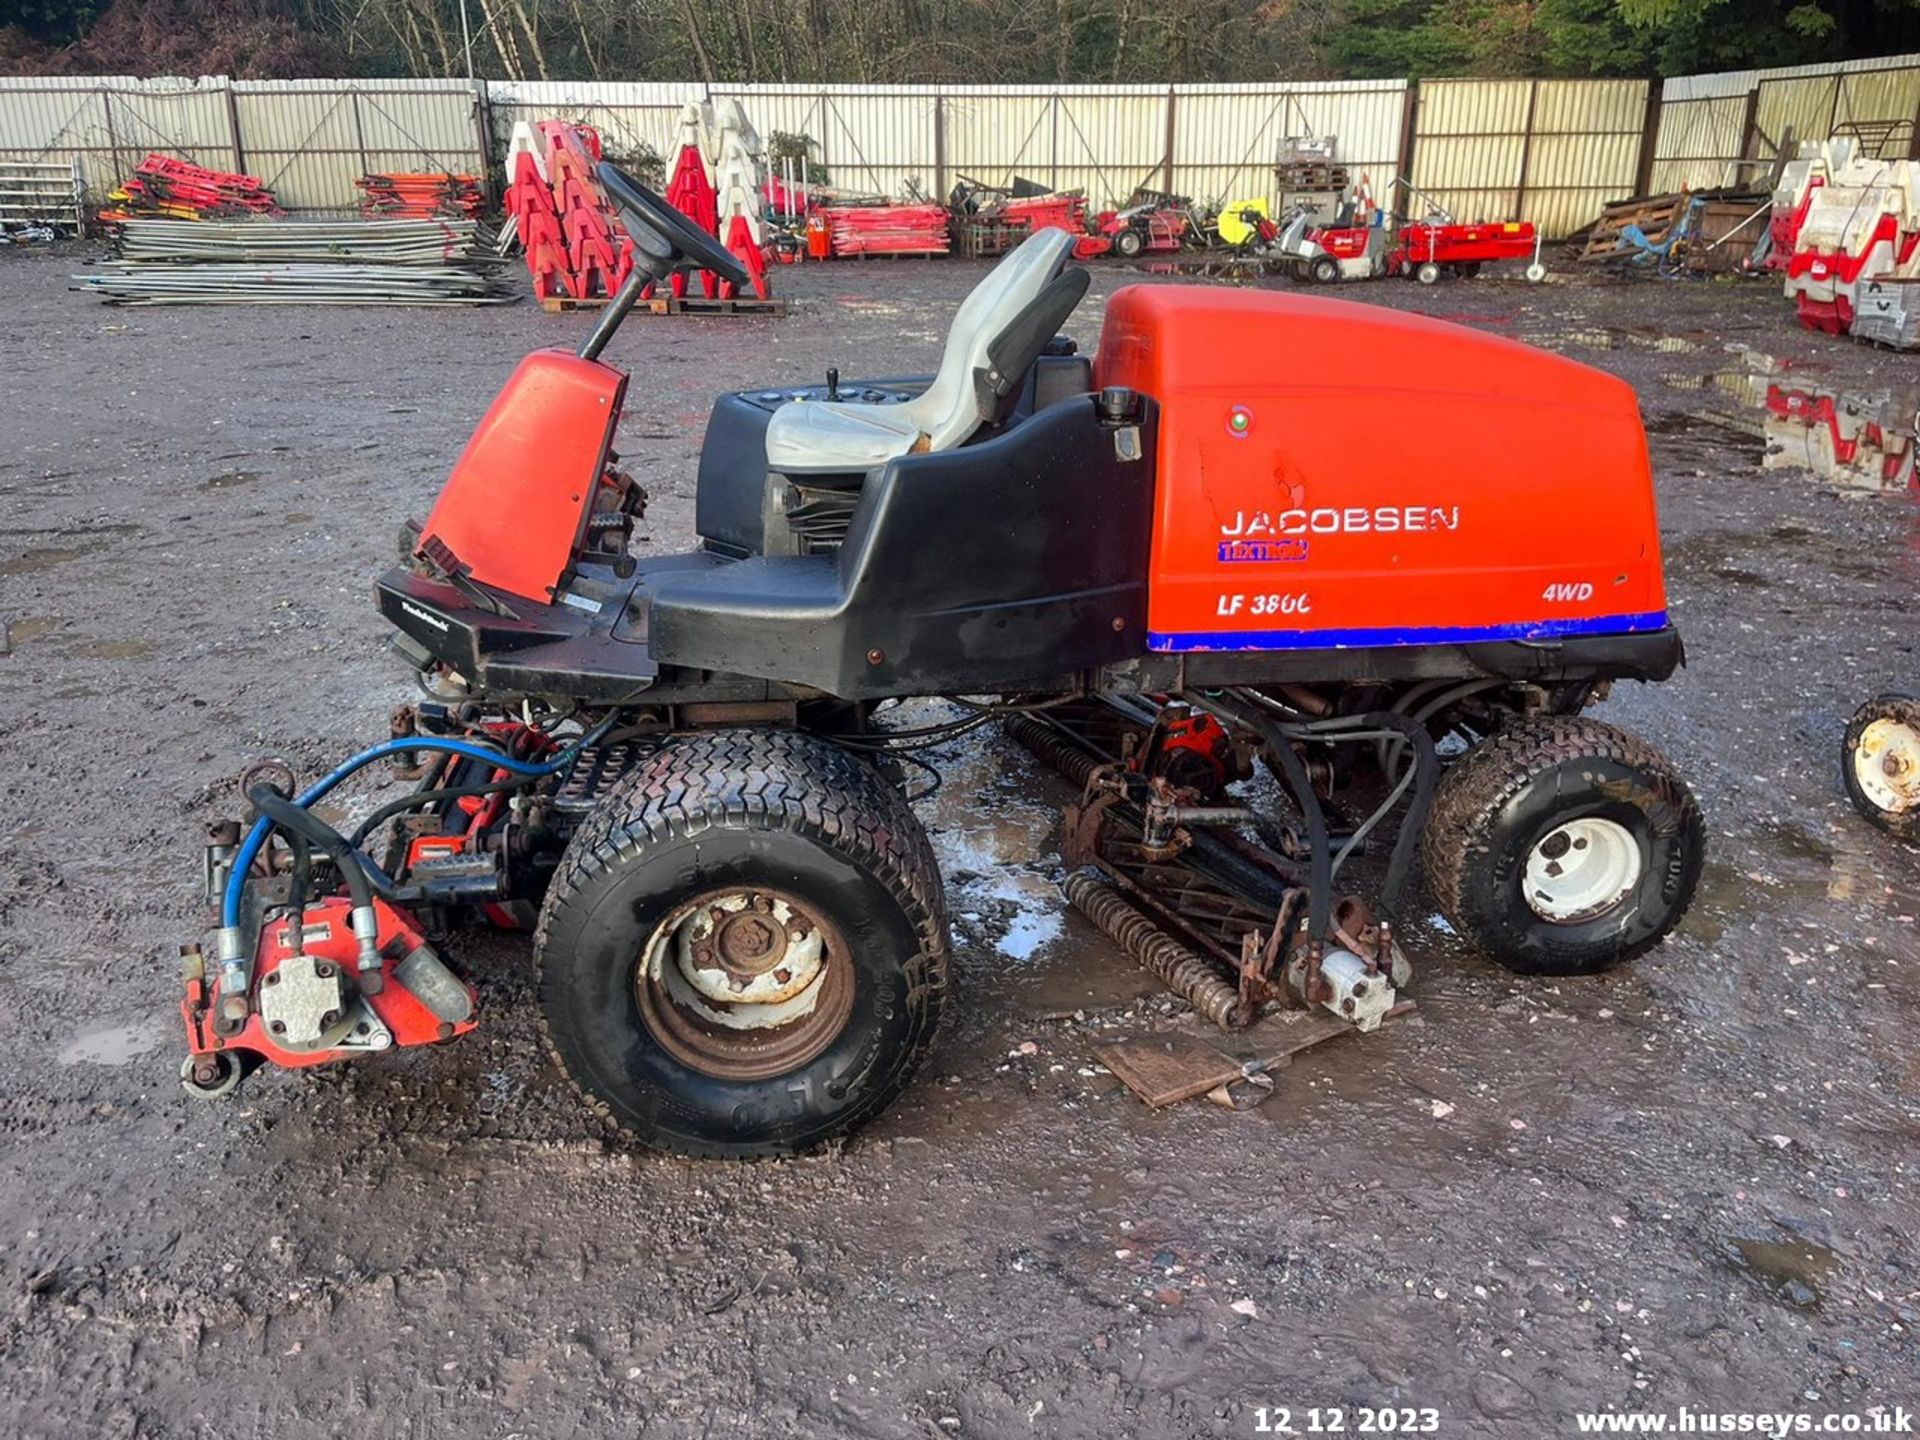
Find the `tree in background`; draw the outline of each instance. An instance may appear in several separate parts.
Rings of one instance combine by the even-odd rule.
[[[1827,61],[1920,49],[1920,0],[1584,0],[1342,0],[1316,35],[1319,50],[1336,73],[1355,76],[1536,75],[1584,76],[1673,74]]]
[[[294,78],[340,74],[344,63],[319,32],[303,25],[276,0],[114,0],[110,3],[86,3],[82,0],[28,0],[19,19],[0,29],[0,69],[23,73],[166,75],[218,74]]]
[[[33,73],[227,74],[247,78],[334,75],[820,83],[1265,81],[1322,76],[1631,75],[1792,64],[1920,49],[1920,0],[110,0],[13,0],[0,31],[0,70]]]

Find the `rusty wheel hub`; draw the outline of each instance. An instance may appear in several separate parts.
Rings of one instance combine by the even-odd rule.
[[[1850,761],[1861,791],[1885,815],[1902,816],[1920,808],[1920,732],[1891,717],[1874,718],[1863,730]]]
[[[719,1078],[744,1081],[784,1074],[816,1058],[842,1030],[852,1009],[854,987],[850,959],[837,930],[797,897],[773,890],[711,892],[677,909],[654,933],[641,954],[635,980],[636,1001],[644,1024],[664,1049],[688,1066]]]

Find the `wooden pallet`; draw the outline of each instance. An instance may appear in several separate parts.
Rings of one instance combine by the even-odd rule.
[[[749,296],[730,299],[689,296],[658,295],[638,301],[630,315],[706,315],[777,318],[788,315],[790,302],[781,296],[765,299]],[[609,301],[605,296],[580,298],[557,296],[540,299],[540,305],[549,313],[602,309]]]
[[[1275,176],[1282,188],[1313,190],[1327,189],[1345,191],[1349,182],[1349,170],[1344,164],[1305,162],[1286,162],[1275,166]]]

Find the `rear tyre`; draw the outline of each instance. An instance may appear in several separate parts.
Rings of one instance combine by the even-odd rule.
[[[1440,280],[1442,273],[1441,268],[1435,261],[1421,262],[1414,270],[1414,277],[1418,283],[1424,286],[1430,286],[1435,284]]]
[[[1850,719],[1842,749],[1841,764],[1843,784],[1856,810],[1877,827],[1899,839],[1920,842],[1920,698],[1887,693],[1863,704]]]
[[[816,737],[797,732],[717,731],[669,743],[609,792],[571,840],[546,900],[536,941],[544,1024],[558,1063],[598,1114],[647,1144],[686,1155],[750,1157],[799,1153],[846,1133],[876,1116],[907,1084],[931,1046],[949,981],[944,889],[926,837],[905,801],[867,762]]]
[[[1145,242],[1143,237],[1137,230],[1127,229],[1115,236],[1113,244],[1115,252],[1123,258],[1134,258],[1143,252]]]
[[[1308,272],[1311,281],[1323,284],[1336,282],[1340,277],[1339,263],[1331,256],[1318,256],[1311,261]]]
[[[1586,975],[1639,955],[1658,942],[1682,917],[1697,887],[1704,853],[1704,823],[1693,795],[1668,762],[1648,744],[1611,725],[1578,717],[1544,717],[1519,723],[1475,745],[1442,779],[1422,836],[1423,861],[1433,897],[1448,920],[1487,956],[1517,974]]]

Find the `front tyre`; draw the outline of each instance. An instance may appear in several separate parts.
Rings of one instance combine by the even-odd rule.
[[[564,1070],[597,1112],[647,1144],[686,1155],[748,1157],[798,1154],[872,1120],[902,1090],[929,1052],[947,987],[948,941],[942,883],[924,833],[902,797],[867,762],[816,737],[789,731],[715,731],[671,741],[606,795],[570,842],[543,909],[536,943],[546,1036]]]
[[[1660,940],[1682,917],[1697,887],[1704,853],[1704,824],[1697,803],[1683,780],[1653,747],[1612,725],[1578,717],[1544,717],[1521,722],[1477,744],[1448,771],[1438,789],[1421,841],[1430,892],[1448,920],[1487,956],[1517,974],[1586,975],[1641,954]]]
[[[1863,704],[1850,719],[1843,744],[1841,764],[1843,784],[1852,803],[1862,816],[1887,833],[1903,840],[1920,841],[1920,698],[1887,693]]]

